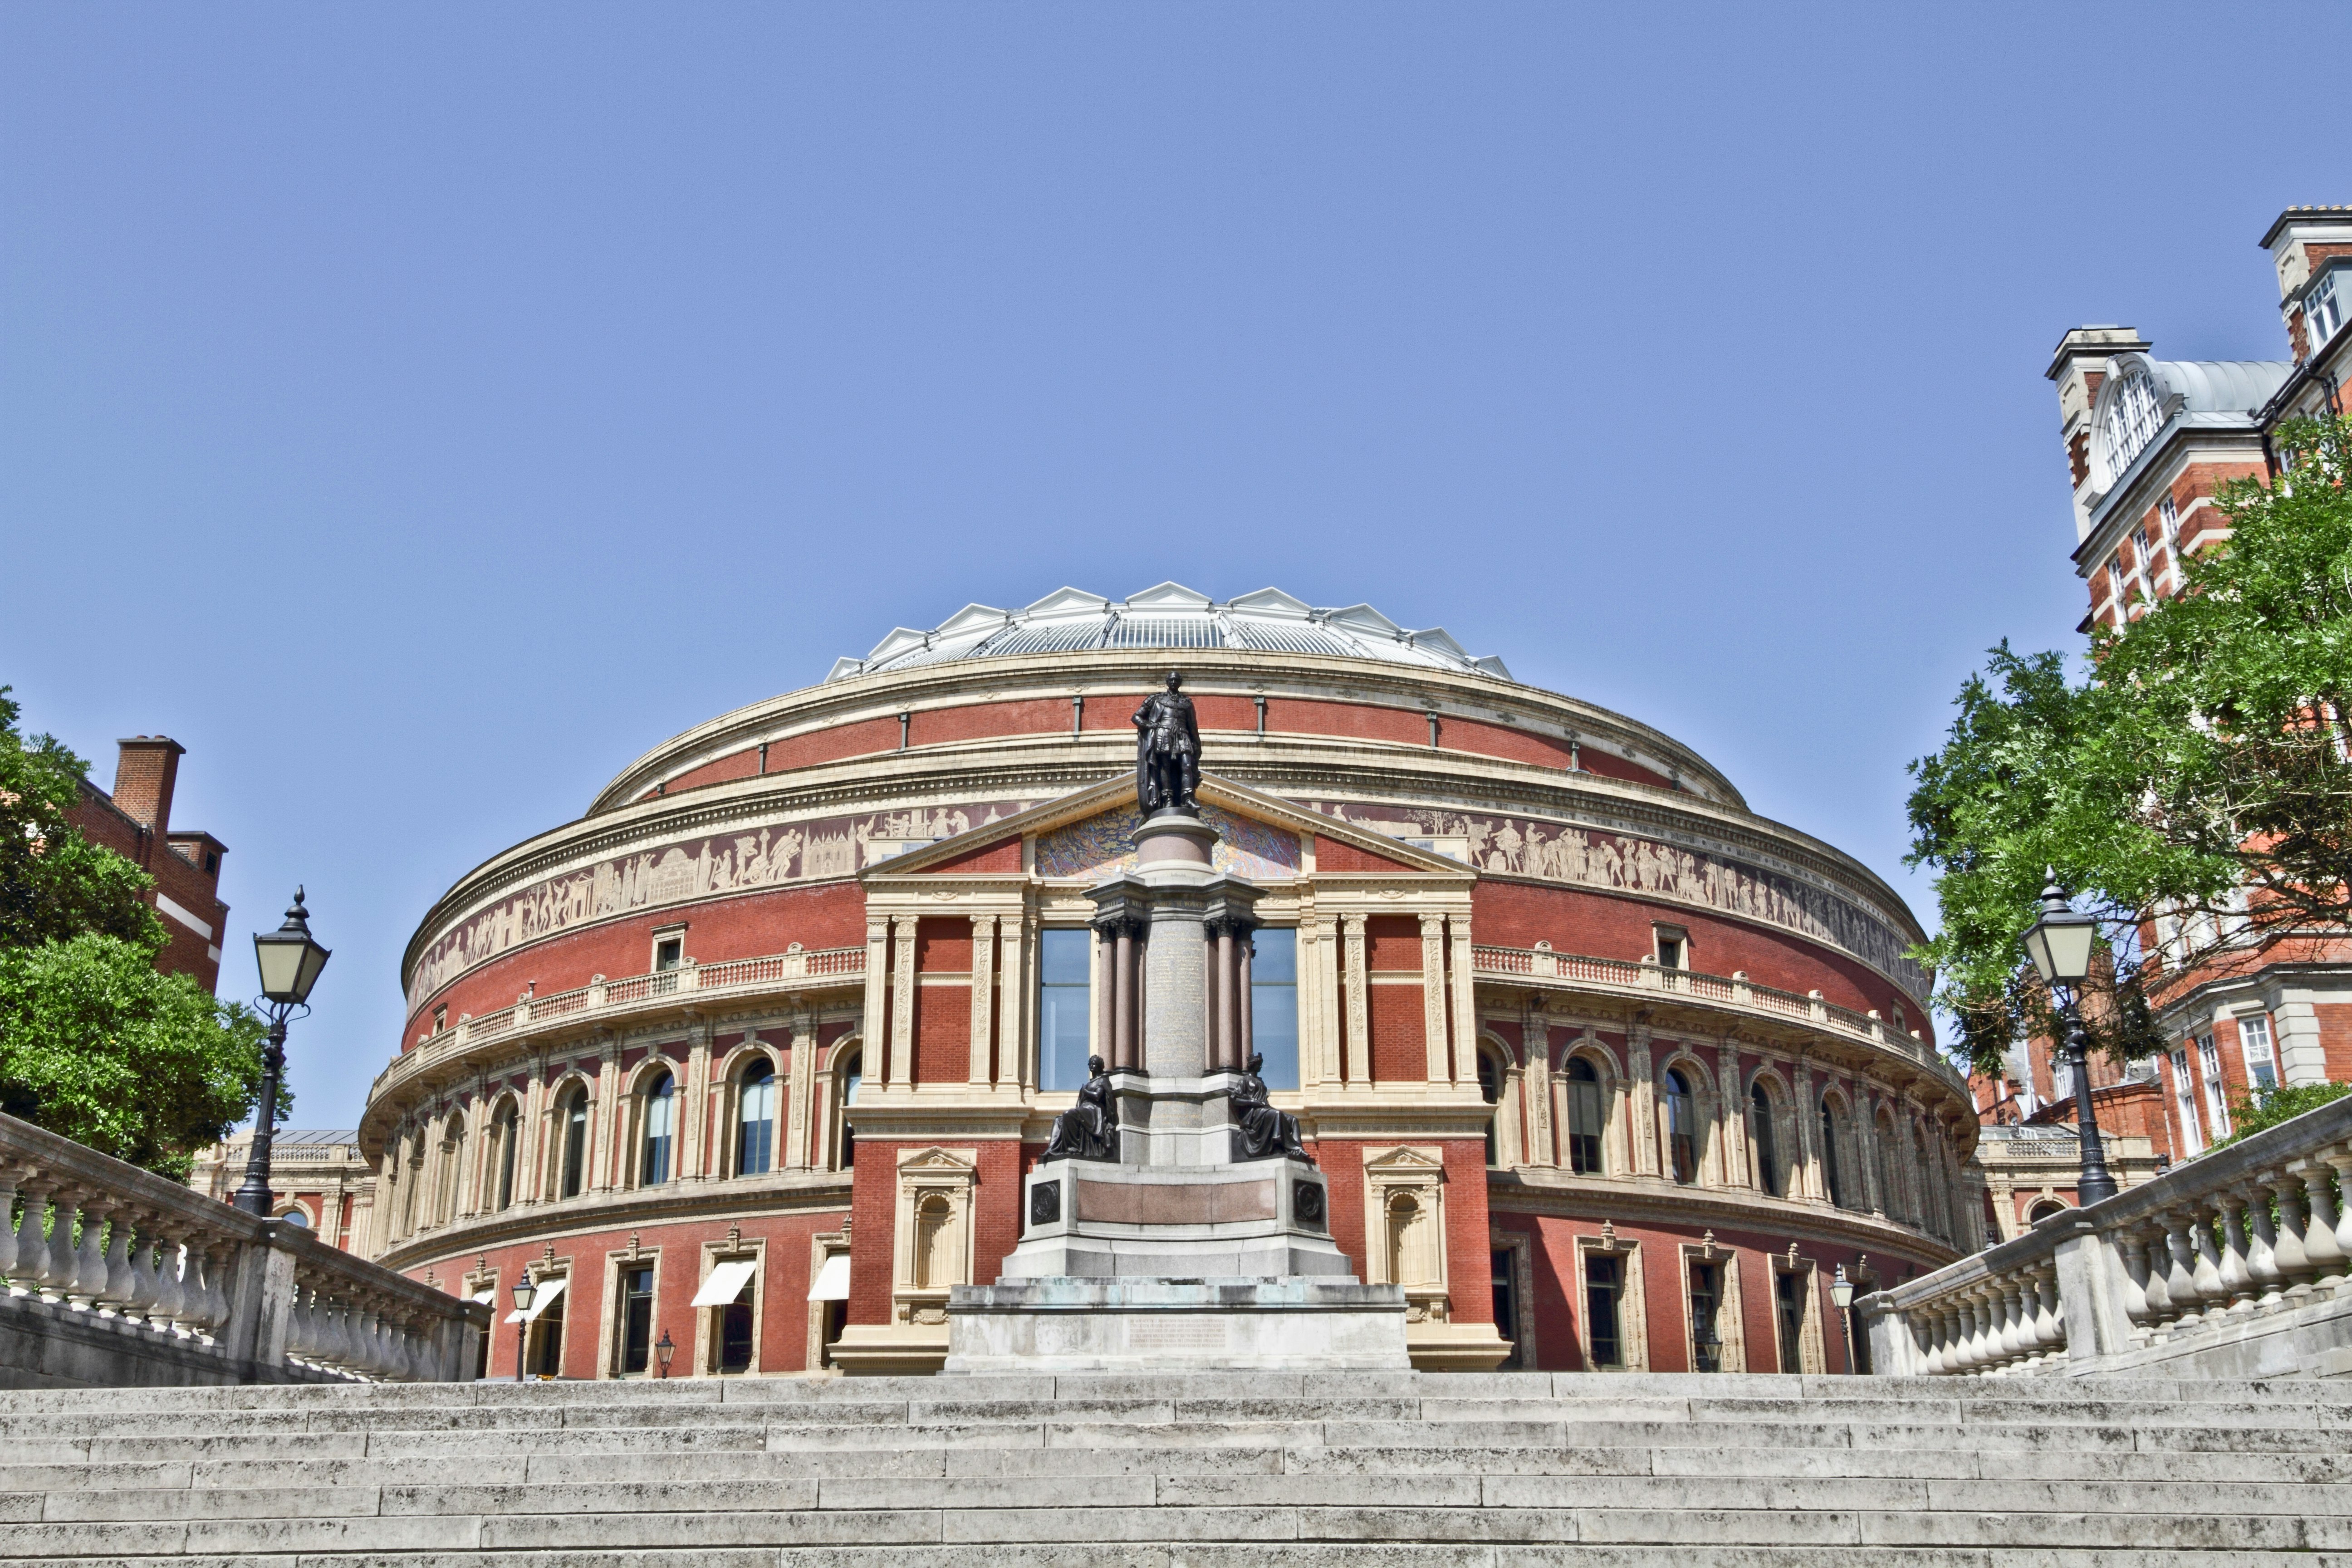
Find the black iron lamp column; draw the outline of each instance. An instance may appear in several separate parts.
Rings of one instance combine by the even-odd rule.
[[[1845,1356],[1845,1370],[1849,1374],[1854,1372],[1853,1347],[1853,1339],[1850,1314],[1855,1286],[1847,1275],[1844,1264],[1838,1264],[1830,1289],[1831,1299],[1840,1322]]]
[[[520,1271],[510,1289],[517,1321],[518,1332],[516,1381],[520,1384],[525,1381],[525,1363],[530,1321],[528,1314],[535,1298],[536,1288],[527,1268]]]
[[[287,1022],[299,1010],[307,1013],[307,999],[331,953],[316,942],[308,926],[303,890],[299,888],[279,930],[254,937],[263,1006],[269,1018],[260,1098],[247,1165],[233,1204],[240,1211],[266,1218],[271,1204],[270,1170],[278,1090],[284,1069]]]
[[[2078,991],[2089,973],[2097,928],[2095,918],[2074,911],[2053,873],[2042,895],[2042,915],[2024,936],[2028,956],[2059,1004],[2061,1027],[2060,1061],[2071,1069],[2076,1104],[2080,1148],[2077,1201],[2084,1207],[2115,1195],[2119,1188],[2107,1168],[2093,1101],[2086,1053],[2090,1042],[2078,1011]]]
[[[658,1376],[665,1379],[677,1348],[666,1327],[660,1340],[654,1348],[658,1366]]]

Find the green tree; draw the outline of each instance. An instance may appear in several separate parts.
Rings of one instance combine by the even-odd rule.
[[[2352,929],[2352,420],[2294,421],[2280,431],[2277,482],[2235,481],[2215,496],[2231,538],[2185,562],[2185,588],[2116,630],[2100,629],[2079,672],[2056,652],[2021,656],[2003,642],[1964,687],[1944,746],[1912,764],[1910,864],[1935,867],[1942,930],[1917,955],[1938,969],[1938,1001],[1959,1020],[1964,1049],[1988,1069],[2021,1031],[2048,1033],[2052,1021],[2037,985],[2020,973],[2020,943],[2049,868],[2102,921],[2110,944],[2084,1011],[2097,1045],[2120,1057],[2158,1048],[2147,992],[2162,972],[2193,966],[2223,947],[2293,931],[2340,936]]]
[[[184,1178],[197,1150],[218,1139],[251,1111],[259,1091],[263,1025],[247,1008],[221,1003],[187,976],[158,974],[152,963],[167,940],[160,921],[141,898],[152,882],[135,864],[85,837],[66,817],[78,800],[88,765],[50,736],[23,737],[18,728],[19,707],[0,686],[0,1110],[174,1179]]]

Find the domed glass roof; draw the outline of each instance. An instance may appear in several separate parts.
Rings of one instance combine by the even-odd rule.
[[[863,658],[842,658],[826,678],[829,681],[953,660],[1095,649],[1214,648],[1358,658],[1513,679],[1499,657],[1473,658],[1443,629],[1406,630],[1367,605],[1321,609],[1270,587],[1223,603],[1170,582],[1117,602],[1067,587],[1017,611],[971,605],[929,631],[897,628]]]

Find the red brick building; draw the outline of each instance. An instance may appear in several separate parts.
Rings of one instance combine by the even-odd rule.
[[[2352,359],[2344,317],[2352,311],[2352,207],[2297,207],[2285,210],[2261,237],[2277,285],[2286,359],[2217,362],[2161,361],[2132,328],[2091,325],[2065,333],[2046,373],[2058,388],[2062,439],[2074,484],[2076,570],[2087,585],[2088,611],[2079,630],[2118,626],[2181,589],[2181,560],[2227,539],[2228,530],[2211,498],[2226,481],[2276,473],[2275,434],[2286,419],[2347,413],[2342,385]],[[2210,952],[2224,934],[2206,916],[2165,917],[2141,934],[2149,953],[2172,966],[2154,991],[2169,1050],[2116,1088],[2095,1088],[2100,1124],[2145,1133],[2156,1155],[2189,1159],[2231,1131],[2231,1107],[2252,1088],[2352,1080],[2352,944],[2290,935],[2236,942],[2183,969],[2188,955]],[[1988,1121],[2071,1121],[2072,1096],[2051,1084],[2047,1045],[2035,1041],[2001,1081],[1978,1083],[1979,1110]],[[2095,1086],[2122,1078],[2110,1063],[2094,1065]]]
[[[218,898],[220,867],[227,847],[206,831],[173,830],[170,821],[182,745],[164,736],[140,736],[120,741],[116,780],[111,795],[83,780],[83,798],[68,817],[88,838],[131,859],[153,879],[155,886],[147,900],[162,918],[170,941],[155,963],[159,971],[192,976],[208,991],[216,991],[228,906]]]
[[[1110,968],[1087,892],[1135,854],[1134,712],[1174,663],[1197,707],[1217,869],[1260,888],[1248,999],[1276,1105],[1297,1115],[1329,1186],[1329,1231],[1364,1280],[1402,1286],[1418,1365],[1838,1371],[1847,1363],[1826,1282],[1895,1283],[1981,1245],[1984,1206],[1967,1083],[1926,1040],[1927,977],[1904,956],[1922,933],[1893,889],[1836,848],[1750,813],[1734,785],[1694,752],[1637,721],[1523,684],[1438,631],[1409,632],[1366,606],[1318,610],[1273,590],[1219,604],[1171,584],[1117,603],[1066,589],[1015,613],[974,605],[929,631],[901,629],[820,684],[711,720],[630,763],[582,816],[469,871],[425,917],[403,961],[410,1023],[357,1131],[376,1178],[367,1251],[399,1268],[499,1302],[525,1268],[542,1284],[532,1321],[499,1327],[488,1364],[585,1377],[654,1375],[666,1335],[679,1375],[937,1367],[953,1287],[993,1282],[1024,1229],[1020,1184],[1106,1037]]]

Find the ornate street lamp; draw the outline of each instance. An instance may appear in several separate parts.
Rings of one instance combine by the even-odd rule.
[[[1854,1292],[1854,1284],[1848,1277],[1843,1263],[1836,1266],[1835,1273],[1830,1287],[1830,1294],[1840,1322],[1845,1352],[1845,1368],[1850,1374],[1854,1368],[1850,1312]]]
[[[658,1368],[657,1375],[665,1379],[677,1348],[672,1341],[668,1331],[665,1328],[661,1338],[655,1347]]]
[[[529,1328],[528,1311],[535,1298],[536,1288],[527,1268],[520,1271],[510,1291],[517,1318],[518,1338],[516,1382],[525,1382],[525,1355]]]
[[[270,1019],[264,1059],[265,1070],[247,1166],[233,1201],[236,1209],[266,1218],[271,1199],[270,1168],[278,1089],[285,1064],[284,1046],[288,1019],[299,1009],[307,1013],[307,999],[331,953],[316,942],[308,927],[303,891],[299,887],[280,929],[254,938],[264,1006]]]
[[[2089,1038],[2081,1023],[2076,993],[2089,973],[2097,928],[2095,918],[2072,910],[2066,894],[2056,882],[2053,869],[2042,896],[2042,914],[2023,938],[2026,952],[2058,1004],[2061,1024],[2060,1061],[2072,1069],[2080,1142],[2080,1166],[2077,1187],[2078,1204],[2086,1206],[2115,1195],[2118,1186],[2106,1167],[2093,1101],[2086,1055]]]

